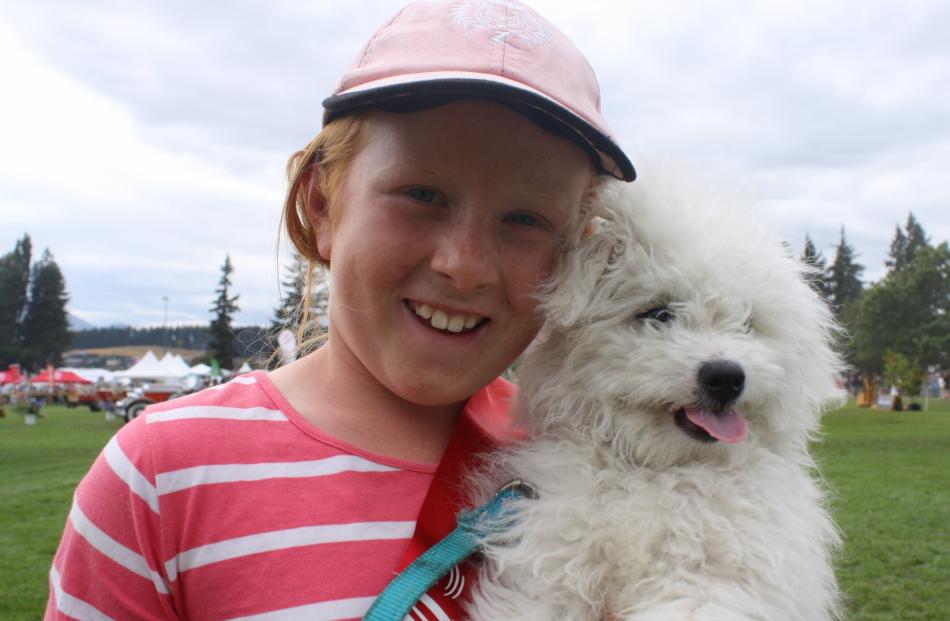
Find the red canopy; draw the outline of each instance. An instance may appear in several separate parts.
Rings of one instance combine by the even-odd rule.
[[[62,383],[67,384],[71,383],[80,384],[91,384],[92,382],[82,377],[71,371],[67,371],[55,370],[52,376],[52,383]],[[32,383],[50,383],[50,377],[48,371],[45,370],[32,378]]]
[[[0,371],[0,384],[19,382],[22,377],[20,370],[19,365],[13,364],[9,366],[8,371]]]

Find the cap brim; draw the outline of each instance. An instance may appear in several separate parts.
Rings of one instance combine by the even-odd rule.
[[[509,102],[537,110],[554,119],[592,148],[598,155],[601,172],[625,181],[633,181],[636,177],[636,172],[631,161],[611,138],[588,121],[551,99],[520,84],[501,80],[495,76],[488,78],[484,76],[465,77],[459,75],[408,79],[403,75],[397,82],[381,80],[360,86],[324,99],[324,124],[341,114],[358,108],[389,104],[402,100],[409,104],[413,98],[486,98],[504,103]]]

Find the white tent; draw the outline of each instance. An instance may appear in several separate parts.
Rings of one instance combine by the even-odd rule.
[[[187,375],[190,371],[186,365],[184,365],[186,370],[183,372],[179,369],[174,368],[159,361],[153,352],[149,350],[137,363],[130,368],[124,371],[115,372],[115,378],[123,378],[158,381],[166,380],[177,380]]]
[[[252,371],[252,369],[249,364],[245,361],[242,365],[236,372],[237,373],[248,373]]]
[[[184,377],[191,374],[191,369],[185,362],[181,356],[169,352],[161,359],[160,363],[161,367],[167,370],[173,377]]]
[[[209,375],[212,369],[208,364],[200,363],[195,365],[190,368],[190,373],[194,375],[205,376]]]

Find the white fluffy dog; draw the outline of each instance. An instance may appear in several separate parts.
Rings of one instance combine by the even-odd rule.
[[[607,186],[593,203],[600,222],[562,261],[543,297],[546,326],[519,368],[518,422],[528,431],[528,441],[492,458],[495,471],[480,482],[483,490],[507,479],[523,479],[537,491],[537,498],[516,501],[517,525],[485,541],[482,576],[469,610],[473,620],[777,621],[830,619],[841,615],[831,558],[840,542],[807,448],[817,432],[822,407],[841,396],[834,379],[842,364],[830,346],[834,325],[829,311],[806,282],[807,270],[736,201],[677,175],[645,170],[636,184]]]

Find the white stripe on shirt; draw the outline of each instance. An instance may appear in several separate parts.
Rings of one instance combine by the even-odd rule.
[[[415,521],[379,521],[321,525],[271,531],[225,540],[193,548],[182,552],[165,562],[166,573],[171,580],[176,580],[179,573],[210,564],[254,554],[320,544],[378,540],[409,539],[415,530]]]
[[[147,416],[145,421],[149,424],[188,419],[216,419],[249,421],[254,420],[277,421],[286,422],[287,418],[280,410],[261,407],[251,407],[247,408],[227,407],[208,405],[186,406],[159,412],[151,412]]]
[[[157,572],[150,569],[145,558],[141,555],[117,541],[96,526],[82,511],[79,506],[78,501],[74,498],[72,508],[69,515],[69,519],[77,533],[93,547],[108,558],[132,572],[152,582],[159,593],[168,594],[168,590],[161,577]]]
[[[436,601],[431,598],[427,593],[423,593],[420,597],[419,602],[428,610],[433,614],[434,614],[439,621],[452,621],[451,619],[439,605]]]
[[[246,374],[235,377],[226,383],[216,385],[209,387],[212,390],[220,390],[226,388],[230,384],[237,384],[248,385],[256,383],[256,378],[250,374]]]
[[[265,612],[248,616],[231,618],[226,621],[332,621],[340,619],[362,618],[375,599],[374,597],[354,598],[328,601]]]
[[[156,474],[156,483],[159,495],[163,495],[206,484],[257,481],[276,478],[300,478],[324,476],[347,472],[395,472],[399,469],[384,465],[353,455],[339,455],[323,459],[291,462],[277,462],[242,464],[226,464],[197,466]]]
[[[65,592],[62,588],[60,575],[54,565],[50,571],[49,575],[57,609],[69,617],[74,618],[80,621],[114,621],[113,619],[90,604],[80,599]]]
[[[106,461],[115,474],[128,485],[132,492],[142,498],[155,514],[159,513],[158,493],[156,489],[129,459],[119,445],[114,435],[104,449],[103,454]]]

